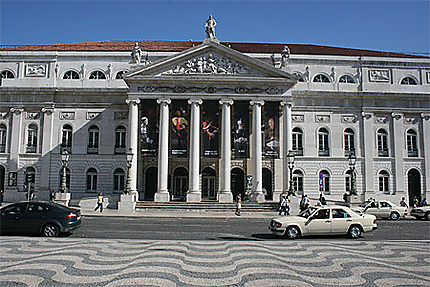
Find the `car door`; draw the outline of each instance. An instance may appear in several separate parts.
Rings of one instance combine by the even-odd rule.
[[[322,208],[315,212],[308,220],[305,224],[305,228],[307,232],[307,234],[311,235],[330,234],[331,232],[331,228],[330,209],[328,208]]]
[[[370,214],[374,215],[378,217],[380,217],[379,214],[380,214],[379,207],[379,203],[375,201],[371,201],[367,207],[366,207],[364,212],[368,214]]]
[[[3,232],[14,232],[21,231],[21,218],[25,211],[26,205],[26,203],[18,203],[5,207],[1,212],[1,228]]]
[[[381,218],[389,218],[390,215],[392,210],[392,206],[387,202],[383,201],[380,201],[379,204],[379,213]]]
[[[346,234],[350,225],[352,221],[352,218],[350,214],[343,209],[341,208],[333,208],[332,211],[332,230],[331,228],[332,233],[339,234]]]
[[[25,213],[21,216],[21,223],[25,231],[32,232],[39,232],[42,225],[46,220],[46,208],[44,204],[40,203],[30,202],[27,206]]]

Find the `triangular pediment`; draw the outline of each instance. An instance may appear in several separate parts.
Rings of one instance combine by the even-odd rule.
[[[137,69],[129,73],[125,76],[125,80],[145,77],[149,76],[154,77],[209,77],[213,78],[226,77],[271,78],[275,78],[295,82],[297,77],[282,70],[276,68],[262,61],[258,60],[225,46],[220,44],[216,41],[210,40],[206,40],[200,45],[192,48]]]

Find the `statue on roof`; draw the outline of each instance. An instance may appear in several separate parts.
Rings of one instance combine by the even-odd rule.
[[[131,54],[132,58],[132,63],[135,64],[140,64],[141,62],[143,52],[142,51],[139,46],[139,44],[140,43],[136,42],[132,52]]]
[[[280,68],[286,67],[289,63],[290,53],[290,48],[289,50],[288,46],[284,46],[282,51],[281,54],[281,61]]]
[[[212,39],[216,39],[215,34],[215,27],[217,24],[215,20],[216,19],[213,19],[212,15],[209,15],[209,17],[205,24],[206,39],[207,38]]]

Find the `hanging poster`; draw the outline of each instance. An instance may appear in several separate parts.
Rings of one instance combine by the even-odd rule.
[[[172,154],[177,156],[186,157],[187,155],[187,147],[189,132],[189,119],[187,110],[188,106],[186,101],[173,101],[172,104],[171,127],[172,133],[171,142],[171,146]]]
[[[234,112],[232,130],[232,153],[233,157],[240,158],[244,158],[248,157],[249,143],[249,134],[248,130],[249,126],[249,102],[234,102]]]
[[[264,140],[263,153],[265,157],[279,158],[279,154],[279,106],[278,102],[266,102],[263,108],[264,110],[264,121],[262,126],[264,133]]]
[[[202,122],[202,140],[203,146],[202,151],[204,156],[209,157],[218,157],[219,153],[218,149],[219,145],[219,127],[218,123],[219,115],[218,105],[217,101],[206,101],[203,103],[202,116],[201,114]]]
[[[141,106],[140,133],[141,151],[143,155],[152,156],[156,156],[158,147],[158,134],[157,105],[154,100],[143,100]]]

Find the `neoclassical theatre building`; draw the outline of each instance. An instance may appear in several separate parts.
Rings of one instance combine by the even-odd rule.
[[[181,41],[108,41],[68,44],[0,48],[0,189],[5,190],[5,201],[24,200],[28,188],[33,189],[38,199],[48,199],[50,190],[59,190],[62,173],[61,152],[65,149],[72,153],[67,168],[66,183],[73,199],[92,197],[99,191],[110,197],[123,193],[126,187],[127,171],[126,154],[130,147],[133,157],[129,171],[131,189],[139,201],[231,202],[238,193],[253,201],[278,201],[281,193],[289,189],[290,183],[287,153],[294,150],[295,157],[291,183],[297,195],[308,194],[316,198],[321,191],[327,199],[341,200],[343,192],[351,190],[351,171],[347,159],[351,153],[356,156],[355,177],[358,199],[383,198],[397,203],[402,196],[410,200],[430,196],[430,58],[422,56],[312,45],[221,42],[209,34],[203,42]]]

